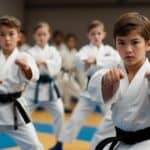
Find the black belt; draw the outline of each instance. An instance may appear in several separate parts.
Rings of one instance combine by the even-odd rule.
[[[131,145],[135,144],[136,143],[144,141],[150,139],[150,127],[140,130],[133,132],[124,131],[116,127],[116,137],[113,137],[107,138],[103,140],[97,145],[95,150],[103,150],[105,146],[111,143],[112,143],[109,149],[109,150],[113,150],[115,146],[116,146],[119,141],[120,141],[126,144]]]
[[[29,123],[31,121],[30,118],[29,118],[21,104],[17,101],[17,97],[18,99],[21,95],[21,92],[17,92],[15,93],[1,94],[0,95],[0,103],[5,104],[9,103],[13,103],[13,107],[14,119],[14,129],[18,129],[18,123],[17,112],[17,108],[18,110],[22,116],[25,122],[25,123]]]
[[[70,71],[69,70],[62,67],[61,70],[61,71],[65,73],[69,73]]]
[[[39,86],[42,82],[44,84],[49,83],[49,98],[51,101],[52,98],[52,94],[53,96],[52,92],[52,88],[51,85],[53,82],[53,87],[55,91],[58,98],[62,97],[60,95],[60,94],[59,90],[53,78],[52,78],[48,75],[40,75],[40,77],[38,81],[37,82],[35,90],[34,102],[37,103],[38,103],[38,96],[39,90]]]

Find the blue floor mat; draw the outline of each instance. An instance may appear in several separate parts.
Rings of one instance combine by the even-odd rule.
[[[88,141],[86,142],[90,141],[92,137],[96,130],[96,128],[88,126],[83,126],[81,129],[81,130],[78,136],[77,135],[77,140]],[[0,148],[4,148],[12,147],[16,146],[16,144],[13,139],[8,136],[4,134],[0,134]],[[53,134],[53,130],[52,125],[48,124],[38,123],[34,123],[35,127],[38,132],[49,134]],[[0,149],[1,150],[3,149]]]

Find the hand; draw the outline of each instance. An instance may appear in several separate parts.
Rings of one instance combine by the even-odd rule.
[[[2,82],[4,81],[0,80],[0,84],[4,83]]]
[[[16,59],[15,63],[19,66],[22,71],[27,79],[30,80],[32,77],[32,72],[30,66],[28,64],[26,59]]]
[[[112,69],[106,73],[103,78],[103,82],[104,86],[112,86],[119,82],[123,77],[124,79],[124,73],[119,69]]]
[[[15,63],[22,69],[20,70],[26,70],[30,69],[29,65],[27,63],[26,59],[16,59]]]
[[[124,79],[124,75],[123,72],[119,69],[112,69],[109,71],[103,76],[102,81],[102,91],[104,100],[107,101],[111,99],[114,94],[114,92],[115,94],[119,86],[119,82],[123,77]]]
[[[148,70],[145,74],[145,76],[149,81],[150,79],[150,72]]]
[[[39,59],[41,60],[37,60],[36,62],[38,66],[42,65],[46,65],[46,64],[45,60]]]
[[[83,60],[85,64],[89,65],[94,64],[96,64],[96,58],[92,57],[90,57],[88,58]]]

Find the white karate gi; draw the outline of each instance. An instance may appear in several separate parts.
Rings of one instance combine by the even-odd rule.
[[[150,81],[145,77],[145,73],[150,71],[150,64],[147,59],[145,62],[138,71],[132,81],[129,84],[127,73],[123,64],[118,67],[123,70],[124,74],[124,78],[120,81],[120,85],[118,89],[114,95],[111,100],[113,102],[112,107],[112,118],[114,125],[121,129],[125,131],[135,131],[150,127],[150,108],[149,110],[150,102],[150,97],[149,99],[150,93]],[[101,103],[105,103],[104,102],[101,89],[101,83],[103,75],[109,70],[101,70],[94,75],[89,84],[89,91],[94,98],[93,100]],[[150,140],[145,140],[147,141],[140,142],[136,144],[132,145],[128,145],[123,143],[120,143],[116,149],[117,150],[149,150],[150,148]]]
[[[2,50],[0,50],[0,76],[0,80],[4,81],[0,84],[0,94],[14,93],[17,92],[21,91],[24,86],[29,82],[25,77],[18,65],[15,64],[15,60],[19,58],[19,59],[23,58],[26,59],[31,69],[32,73],[32,81],[36,81],[39,77],[39,72],[37,67],[32,57],[29,55],[25,53],[21,52],[19,52],[17,48],[12,52],[12,53],[6,60]],[[35,150],[42,150],[43,148],[38,139],[34,128],[32,124],[32,123],[25,124],[25,123],[22,117],[18,111],[17,110],[18,125],[18,129],[14,131],[14,121],[13,104],[11,103],[6,104],[0,103],[0,132],[2,132],[8,134],[12,137],[13,137],[16,142],[21,148],[23,150],[28,150],[26,149]],[[22,97],[21,97],[17,99],[28,112],[26,100]]]
[[[63,43],[59,44],[61,45],[57,45],[54,43],[52,43],[52,47],[53,45],[59,53],[60,52],[65,49],[66,49],[66,45]]]
[[[80,84],[81,79],[80,78],[80,74],[75,65],[75,56],[77,52],[77,50],[75,49],[69,50],[66,46],[66,48],[60,51],[60,54],[62,58],[62,70],[59,75],[58,78],[58,83],[62,97],[64,101],[65,108],[70,108],[71,102],[71,98],[74,97],[78,98],[80,94],[82,86]]]
[[[88,116],[88,115],[94,111],[96,106],[99,105],[97,106],[103,107],[104,105],[99,106],[100,102],[96,103],[91,100],[92,99],[93,99],[90,95],[87,89],[85,89],[85,91],[81,93],[81,95],[79,101],[72,114],[70,120],[65,124],[63,129],[60,135],[59,140],[61,141],[70,143],[77,135],[80,130],[81,127]],[[77,53],[76,58],[76,63],[79,69],[84,70],[84,64],[83,60],[88,57],[92,57],[96,58],[96,64],[91,66],[88,70],[85,70],[87,76],[92,76],[98,68],[109,67],[111,68],[113,65],[120,62],[120,58],[118,54],[112,47],[103,45],[98,49],[97,47],[91,44],[85,46]]]
[[[30,45],[29,45],[26,43],[23,44],[17,48],[21,51],[24,52],[25,52],[29,50],[31,48]]]
[[[45,84],[40,84],[39,89],[38,98],[38,102],[37,104],[33,106],[33,99],[34,101],[36,83],[33,83],[28,86],[26,91],[25,91],[24,95],[30,100],[31,104],[30,103],[28,104],[32,106],[30,107],[34,107],[30,109],[34,109],[39,106],[39,105],[45,108],[52,114],[54,122],[54,130],[56,134],[56,136],[58,136],[62,126],[63,122],[64,114],[64,110],[62,100],[55,95],[53,98],[54,99],[49,100],[49,83]],[[46,61],[46,66],[43,65],[39,66],[40,73],[41,75],[46,74],[50,75],[52,77],[56,76],[59,72],[61,67],[61,58],[59,54],[55,48],[51,46],[47,45],[43,48],[43,49],[36,45],[30,49],[29,50],[28,52],[32,55],[36,62],[37,61],[41,59],[42,59]],[[55,93],[55,91],[56,90],[52,89],[52,92]]]

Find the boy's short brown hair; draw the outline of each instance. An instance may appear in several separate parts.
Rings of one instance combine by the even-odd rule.
[[[115,40],[116,38],[116,36],[125,36],[132,31],[135,30],[146,40],[150,40],[150,20],[146,17],[137,12],[130,12],[126,13],[119,17],[115,24],[114,23],[114,27],[113,34]]]
[[[49,23],[45,22],[41,22],[37,23],[33,29],[33,33],[35,33],[38,29],[42,27],[46,27],[50,33],[52,32],[51,25],[50,27]]]
[[[68,33],[65,38],[65,42],[66,42],[71,38],[75,39],[76,42],[78,39],[76,35],[77,34],[72,33]]]
[[[99,20],[93,20],[89,25],[87,31],[90,32],[93,28],[100,27],[104,30],[102,31],[105,31],[104,27],[104,23]]]
[[[21,26],[21,22],[16,18],[12,16],[4,16],[0,17],[0,27],[5,26],[12,28],[14,28],[19,32],[20,32]]]

